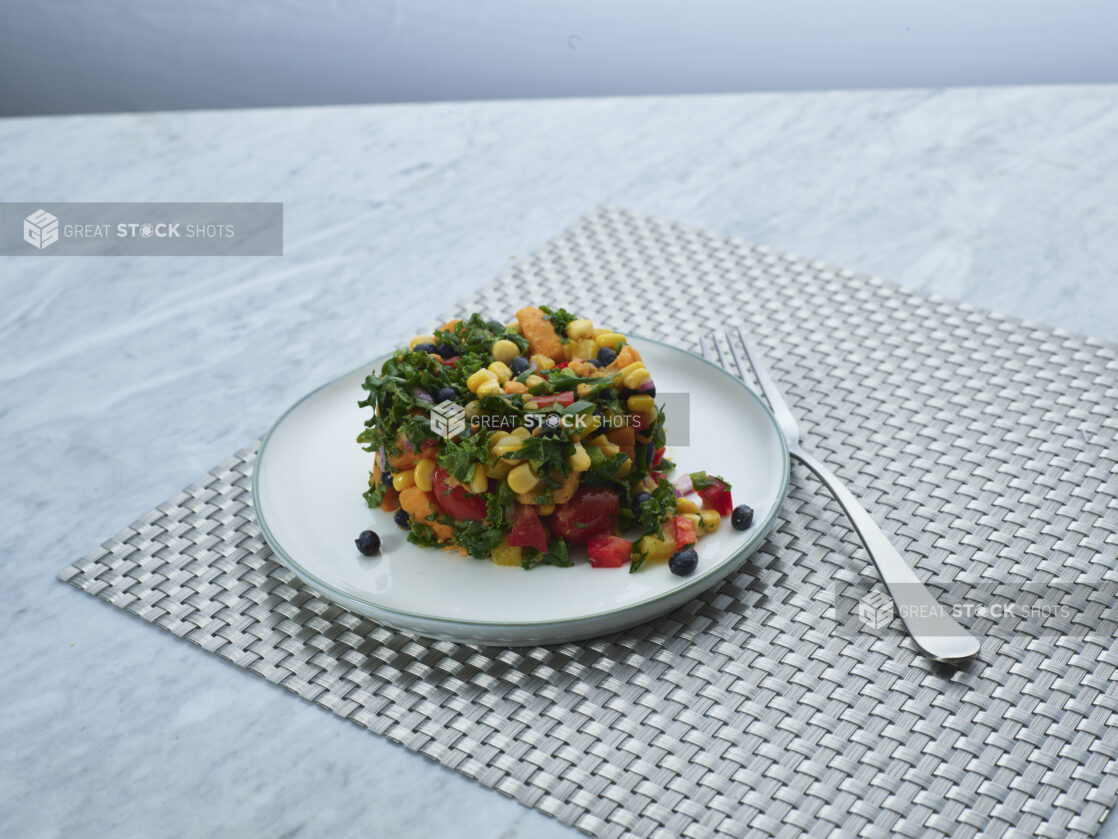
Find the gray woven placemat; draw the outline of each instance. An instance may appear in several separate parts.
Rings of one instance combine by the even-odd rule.
[[[800,468],[771,539],[739,572],[693,603],[654,623],[592,642],[512,650],[421,640],[381,627],[322,601],[273,559],[254,520],[249,485],[257,445],[250,446],[61,573],[62,579],[499,791],[600,837],[794,836],[802,830],[846,836],[1089,836],[1118,796],[1118,691],[1114,612],[1118,546],[1118,350],[1102,343],[1021,323],[735,240],[607,208],[592,213],[458,310],[508,314],[511,300],[567,303],[603,322],[694,348],[703,328],[738,322],[756,339],[808,430],[808,441],[850,482],[947,603],[961,602],[986,583],[1036,583],[1051,601],[1074,600],[1077,611],[1064,631],[980,617],[966,622],[986,638],[980,660],[960,671],[931,663],[894,631],[844,635],[832,605],[836,585],[873,586],[873,572],[838,510]]]

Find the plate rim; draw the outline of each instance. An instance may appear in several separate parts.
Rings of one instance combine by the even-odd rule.
[[[265,541],[282,564],[328,599],[340,604],[347,602],[359,604],[366,609],[415,621],[431,621],[449,626],[486,627],[493,629],[528,629],[575,624],[600,620],[648,607],[665,598],[677,596],[696,589],[685,602],[707,590],[700,585],[724,569],[727,575],[736,567],[734,563],[756,551],[770,531],[786,500],[791,476],[790,454],[785,436],[770,409],[754,390],[723,367],[688,349],[630,332],[630,336],[637,341],[650,343],[692,357],[723,375],[744,392],[759,406],[775,432],[781,451],[782,472],[777,500],[769,514],[742,545],[723,561],[689,580],[686,585],[618,608],[579,616],[537,621],[488,621],[448,617],[404,610],[378,604],[340,590],[305,569],[284,550],[269,527],[261,506],[259,486],[260,464],[275,433],[289,415],[320,392],[365,369],[374,369],[393,355],[396,350],[373,359],[333,378],[309,392],[287,408],[272,425],[262,440],[253,465],[251,490],[254,512]]]

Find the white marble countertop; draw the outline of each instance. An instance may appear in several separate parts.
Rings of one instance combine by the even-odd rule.
[[[570,837],[576,832],[375,736],[56,581],[54,573],[266,430],[281,410],[321,382],[385,350],[598,203],[611,203],[740,236],[1028,319],[1109,340],[1118,340],[1118,87],[1066,87],[576,100],[152,114],[0,120],[0,188],[8,201],[283,201],[286,214],[286,254],[275,258],[0,259],[0,433],[4,441],[0,542],[7,583],[0,591],[8,670],[0,696],[0,820],[8,836],[370,836]]]

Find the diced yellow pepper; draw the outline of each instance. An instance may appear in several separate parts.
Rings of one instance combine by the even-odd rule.
[[[550,369],[555,366],[554,360],[548,356],[540,354],[531,355],[531,361],[535,362],[538,370],[545,370]]]
[[[502,566],[521,566],[523,549],[519,546],[509,546],[506,542],[494,548],[491,554],[491,560],[494,564]]]

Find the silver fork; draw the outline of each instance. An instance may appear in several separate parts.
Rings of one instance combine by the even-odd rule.
[[[736,334],[787,443],[790,455],[812,471],[829,490],[849,518],[894,601],[901,619],[922,654],[938,661],[957,661],[975,656],[979,651],[980,643],[952,618],[938,603],[854,495],[828,467],[802,447],[799,426],[758,354],[736,327],[732,332]],[[703,336],[701,343],[704,356],[727,368],[716,335]],[[726,332],[726,340],[740,376],[745,381],[746,365],[732,339],[731,331]]]

